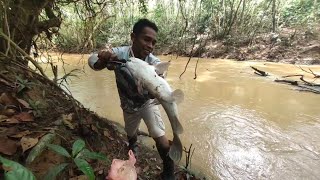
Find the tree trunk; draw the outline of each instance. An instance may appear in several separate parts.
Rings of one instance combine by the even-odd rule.
[[[272,3],[272,32],[275,32],[276,30],[276,0],[273,0]]]
[[[8,31],[4,31],[7,36],[20,47],[24,51],[29,54],[32,44],[33,37],[41,33],[42,32],[46,32],[49,37],[49,28],[54,27],[59,27],[61,23],[61,19],[55,16],[52,9],[55,0],[1,0],[5,5],[6,12],[5,16],[7,17],[7,27],[5,23],[1,25],[3,29],[8,29]],[[6,52],[8,48],[6,43],[0,43],[0,52]],[[39,19],[41,13],[44,8],[48,19],[41,21]],[[16,56],[15,52],[11,52],[11,56]],[[27,65],[27,61],[22,63]]]
[[[239,22],[240,26],[243,20],[244,13],[246,5],[246,0],[243,0],[243,4],[240,18]]]
[[[317,4],[317,0],[314,0],[314,12],[313,10],[314,18],[315,23],[317,20],[317,9],[318,11]]]

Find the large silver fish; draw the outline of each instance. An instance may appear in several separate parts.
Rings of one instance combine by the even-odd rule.
[[[162,74],[167,71],[170,62],[162,62],[154,66],[150,65],[146,62],[142,60],[135,58],[130,58],[125,64],[126,67],[130,72],[132,76],[135,80],[138,90],[138,92],[142,94],[145,88],[151,95],[155,97],[158,102],[162,105],[167,115],[171,125],[173,133],[173,142],[170,148],[169,153],[170,158],[176,162],[180,161],[182,154],[182,145],[178,134],[183,133],[183,128],[179,121],[178,114],[177,102],[181,102],[183,100],[184,96],[182,91],[178,89],[173,92],[168,82],[157,74]]]

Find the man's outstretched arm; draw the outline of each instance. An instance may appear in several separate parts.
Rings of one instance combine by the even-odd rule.
[[[97,53],[91,54],[88,60],[88,63],[91,68],[95,70],[101,70],[107,67],[110,70],[114,70],[115,68],[115,64],[109,63],[107,62],[113,61],[117,61],[118,59],[117,55],[110,49],[104,49],[102,50],[101,50]]]

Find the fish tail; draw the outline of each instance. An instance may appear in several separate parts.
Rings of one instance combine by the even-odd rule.
[[[182,154],[182,144],[178,135],[179,134],[174,133],[173,142],[170,148],[169,152],[169,156],[173,161],[178,162],[181,160]]]

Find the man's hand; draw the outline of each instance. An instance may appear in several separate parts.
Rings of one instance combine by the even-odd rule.
[[[102,69],[106,67],[110,70],[114,70],[116,68],[115,64],[109,63],[107,62],[113,61],[117,61],[118,59],[117,55],[113,53],[114,52],[110,49],[103,49],[98,52],[98,60],[94,65],[95,68],[98,69]]]
[[[117,56],[113,52],[111,49],[103,49],[99,51],[98,56],[99,60],[100,60],[104,62],[113,61],[118,60]]]

